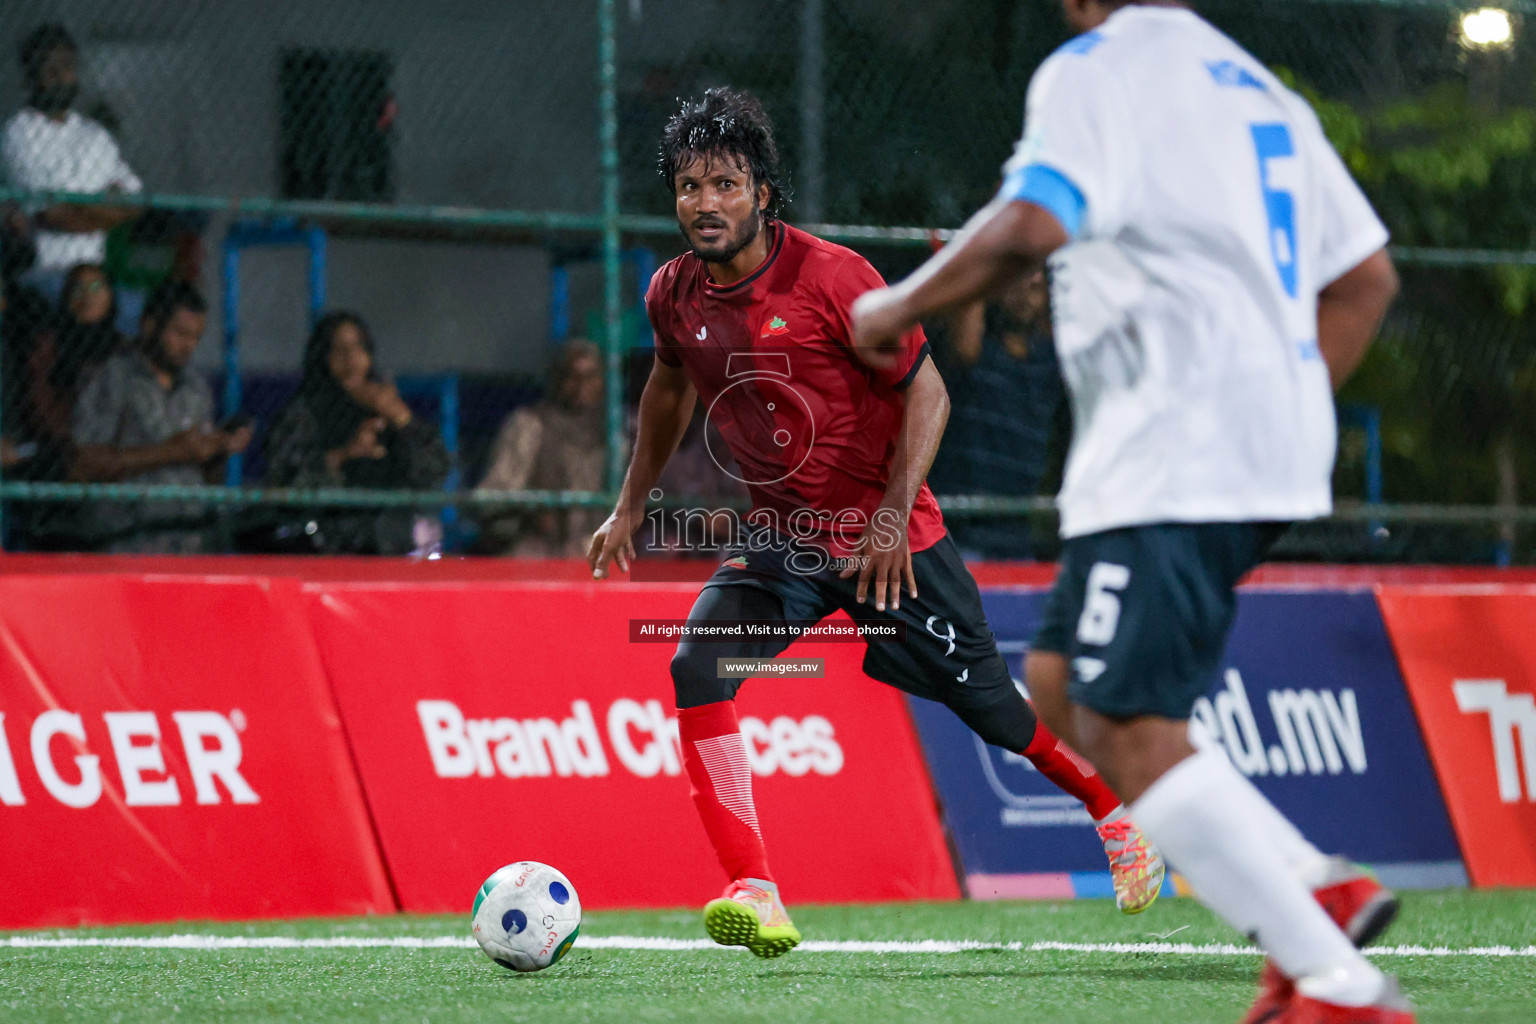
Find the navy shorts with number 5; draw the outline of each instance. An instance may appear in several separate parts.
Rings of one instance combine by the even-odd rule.
[[[1065,542],[1061,568],[1034,642],[1035,649],[1063,654],[1069,661],[1069,695],[1072,701],[1113,718],[1157,716],[1180,720],[1189,718],[1195,700],[1206,693],[1219,664],[1236,611],[1235,586],[1285,530],[1287,523],[1170,523],[1122,528],[1073,538]]]

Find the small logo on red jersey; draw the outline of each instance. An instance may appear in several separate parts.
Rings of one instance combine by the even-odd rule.
[[[789,329],[786,321],[777,316],[764,325],[760,337],[779,336],[788,333]]]

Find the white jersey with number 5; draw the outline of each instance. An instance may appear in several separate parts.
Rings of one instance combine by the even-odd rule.
[[[1004,195],[1038,202],[1055,212],[1074,240],[1052,259],[1056,343],[1074,404],[1075,432],[1060,498],[1063,537],[1155,522],[1218,522],[1309,519],[1329,513],[1336,432],[1331,386],[1318,346],[1317,293],[1386,244],[1387,232],[1346,170],[1307,104],[1230,39],[1187,9],[1132,5],[1061,49],[1038,70],[1028,93],[1025,134],[1009,166]]]

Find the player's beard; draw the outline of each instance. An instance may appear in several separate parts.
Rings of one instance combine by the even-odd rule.
[[[763,221],[761,210],[754,206],[751,215],[743,220],[737,231],[732,235],[722,239],[710,246],[704,246],[694,240],[687,230],[683,230],[684,237],[696,257],[708,263],[717,264],[729,263],[756,239],[762,229]]]

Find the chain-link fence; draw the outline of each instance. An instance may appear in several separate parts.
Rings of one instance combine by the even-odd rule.
[[[14,0],[0,26],[0,109],[4,109],[5,292],[0,397],[4,545],[9,549],[573,553],[612,499],[637,391],[651,360],[639,297],[652,269],[683,249],[655,163],[660,130],[681,99],[722,83],[755,91],[776,123],[794,194],[786,218],[862,251],[889,277],[905,274],[991,193],[1019,128],[1029,75],[1067,35],[1055,0],[606,0],[489,2],[146,0]],[[1294,532],[1284,549],[1296,557],[1414,561],[1531,560],[1536,368],[1527,308],[1536,280],[1536,24],[1530,3],[1508,3],[1510,42],[1497,40],[1497,18],[1463,27],[1468,5],[1428,0],[1207,0],[1196,7],[1305,92],[1393,229],[1408,285],[1382,339],[1341,403],[1340,517]],[[964,548],[993,558],[1052,555],[1050,499],[1070,432],[1036,284],[1003,301],[928,326],[955,408],[932,479]],[[663,488],[669,499],[730,503],[743,497],[712,465],[703,424],[694,425]]]

